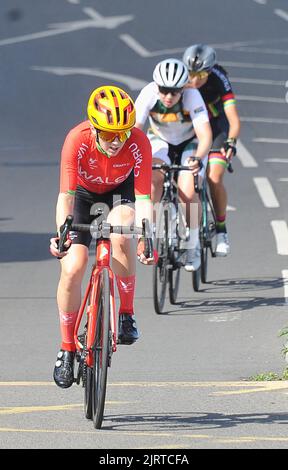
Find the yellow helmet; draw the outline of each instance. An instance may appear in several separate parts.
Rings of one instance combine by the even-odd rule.
[[[87,110],[88,117],[92,125],[97,129],[105,131],[123,131],[131,129],[135,125],[136,117],[136,113],[134,103],[130,96],[125,91],[118,87],[114,86],[102,86],[95,89],[90,96],[88,103]]]

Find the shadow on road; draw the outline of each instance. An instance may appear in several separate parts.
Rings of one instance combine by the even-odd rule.
[[[258,307],[278,307],[280,306],[287,307],[284,296],[278,297],[272,297],[271,292],[267,297],[254,295],[259,291],[263,291],[268,292],[274,289],[283,288],[283,280],[280,276],[276,278],[264,278],[252,279],[248,278],[242,279],[234,279],[215,281],[207,287],[207,283],[203,288],[201,287],[199,292],[194,294],[194,298],[181,298],[175,305],[170,307],[163,314],[175,315],[222,314],[226,313],[237,312],[254,309]],[[249,295],[243,296],[246,292]],[[230,294],[225,296],[220,294]],[[201,296],[204,297],[202,301]],[[217,294],[219,297],[215,297]]]
[[[278,307],[280,306],[288,308],[283,297],[259,297],[239,298],[223,297],[220,299],[211,299],[200,302],[198,301],[182,302],[180,306],[181,311],[186,310],[184,309],[190,310],[191,314],[215,314],[236,312],[254,309],[258,307]],[[176,311],[174,309],[173,314]],[[169,314],[172,313],[170,310]],[[193,310],[191,313],[191,308]]]
[[[226,279],[214,281],[208,284],[205,284],[200,287],[201,291],[208,293],[213,291],[213,293],[238,292],[249,292],[257,290],[265,290],[278,288],[283,286],[283,278],[279,277],[261,277],[257,278],[248,278],[230,279]]]
[[[53,258],[49,251],[50,239],[51,237],[55,237],[55,233],[38,233],[16,232],[0,232],[0,263],[27,262],[31,262],[47,260]],[[89,249],[89,253],[92,254],[95,252],[95,243],[93,240]]]
[[[50,259],[51,255],[49,251],[49,241],[51,237],[56,235],[50,233],[35,233],[13,232],[0,232],[0,263],[21,262],[37,261]]]
[[[219,429],[235,427],[241,425],[254,424],[262,424],[267,425],[275,423],[288,424],[288,413],[262,413],[234,414],[212,413],[167,413],[163,414],[153,414],[106,416],[106,421],[112,421],[112,425],[105,426],[105,420],[103,424],[103,429],[113,430],[133,425],[138,426],[134,433],[146,430],[153,431],[163,431],[176,430],[183,431],[188,430]]]

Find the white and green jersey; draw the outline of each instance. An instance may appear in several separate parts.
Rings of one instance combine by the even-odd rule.
[[[158,92],[158,86],[154,81],[143,88],[136,100],[135,104],[136,110],[136,122],[144,126],[147,119],[149,117],[150,128],[149,131],[172,145],[177,145],[195,136],[194,129],[209,121],[207,110],[204,102],[199,91],[196,89],[189,88],[184,90],[181,100],[176,105],[171,108],[166,108],[160,100]]]

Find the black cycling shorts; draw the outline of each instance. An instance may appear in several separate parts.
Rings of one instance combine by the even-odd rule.
[[[227,118],[225,114],[221,113],[220,115],[216,117],[211,119],[210,122],[211,127],[213,136],[212,140],[212,144],[211,148],[214,150],[224,147],[224,144],[227,139],[229,130],[229,123]]]
[[[73,215],[74,215],[73,223],[78,224],[91,224],[95,218],[98,208],[103,209],[103,214],[100,216],[101,220],[106,220],[111,209],[119,205],[129,204],[134,208],[135,199],[134,184],[134,172],[132,171],[126,180],[110,192],[98,194],[90,191],[81,186],[77,186],[75,197],[74,211]],[[70,232],[70,237],[73,244],[82,244],[89,247],[92,239],[90,232]]]

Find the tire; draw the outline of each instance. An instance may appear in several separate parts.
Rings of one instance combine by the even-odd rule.
[[[91,367],[87,367],[86,372],[85,384],[84,389],[84,410],[85,416],[88,420],[92,419],[93,414],[92,413],[92,397],[93,389],[92,391],[93,381],[93,370]]]
[[[201,270],[201,266],[200,266],[197,271],[193,271],[192,274],[192,282],[193,288],[195,292],[198,292],[200,287]]]
[[[96,429],[100,429],[103,421],[107,380],[107,374],[109,363],[109,355],[110,347],[109,343],[110,315],[110,285],[108,269],[103,269],[100,274],[99,285],[99,299],[97,315],[97,320],[95,336],[95,340],[93,348],[93,359],[92,390],[92,406],[93,424]]]
[[[201,249],[201,282],[203,283],[207,283],[208,264],[208,249],[209,248],[205,247]]]
[[[177,303],[177,299],[179,290],[180,280],[180,268],[176,268],[178,269],[169,269],[168,273],[169,287],[169,299],[171,304],[173,305]]]
[[[153,268],[153,300],[155,312],[158,314],[162,314],[164,309],[168,277],[168,273],[167,266],[169,254],[168,227],[168,211],[164,208],[160,216],[160,230],[156,231],[156,247],[159,257],[157,264]],[[161,232],[162,237],[157,236]]]

